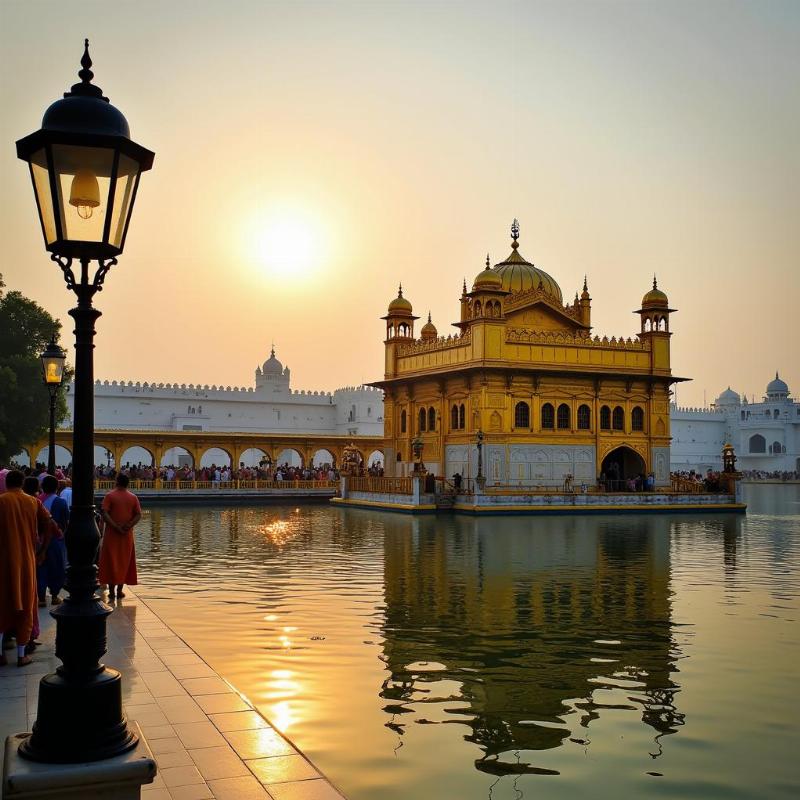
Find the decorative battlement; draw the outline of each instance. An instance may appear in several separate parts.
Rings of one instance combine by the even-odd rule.
[[[721,408],[707,407],[688,407],[678,406],[674,404],[670,404],[670,413],[673,414],[690,415],[696,417],[705,417],[709,416],[718,417],[725,415],[725,411]]]
[[[418,340],[398,347],[397,352],[397,356],[404,356],[434,351],[463,346],[470,343],[471,339],[470,330],[468,329],[462,334],[450,335],[429,340]]]
[[[651,347],[650,341],[645,339],[635,339],[611,336],[611,338],[585,335],[576,335],[566,332],[548,332],[534,331],[526,329],[512,328],[507,331],[506,342],[511,343],[556,344],[570,346],[611,348],[636,351],[649,351]]]

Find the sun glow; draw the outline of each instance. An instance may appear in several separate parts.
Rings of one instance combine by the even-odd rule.
[[[307,279],[317,274],[323,263],[329,259],[327,238],[322,224],[311,215],[300,211],[286,209],[260,213],[251,223],[252,243],[251,254],[255,255],[256,266],[271,277],[283,276],[291,277],[292,281]]]

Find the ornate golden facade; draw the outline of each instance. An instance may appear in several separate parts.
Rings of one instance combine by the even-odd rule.
[[[639,333],[632,338],[602,337],[591,334],[591,300],[586,282],[572,303],[564,304],[560,287],[552,277],[526,260],[519,252],[519,229],[515,219],[512,229],[512,250],[507,259],[491,267],[487,256],[486,268],[476,276],[470,292],[464,283],[456,334],[440,337],[429,316],[417,339],[413,330],[417,317],[401,289],[386,313],[385,380],[373,384],[385,390],[384,433],[385,466],[388,475],[408,474],[412,461],[412,441],[419,435],[424,445],[424,461],[429,470],[449,477],[459,472],[466,480],[477,476],[476,433],[484,431],[483,470],[488,486],[560,486],[571,475],[577,485],[594,483],[602,474],[610,480],[654,473],[656,487],[669,485],[670,384],[678,380],[670,372],[670,313],[667,296],[654,285],[642,298]]]

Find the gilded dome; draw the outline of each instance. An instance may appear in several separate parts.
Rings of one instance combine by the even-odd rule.
[[[499,273],[492,269],[490,263],[489,257],[487,254],[486,264],[485,268],[476,277],[473,283],[473,290],[486,289],[498,290],[503,288],[503,282]]]
[[[668,299],[666,294],[662,291],[658,289],[656,277],[654,275],[653,288],[645,294],[642,300],[642,308],[662,307],[666,308],[668,305]]]
[[[427,322],[422,326],[421,331],[421,338],[426,340],[429,339],[433,339],[437,338],[438,334],[437,329],[431,320],[431,315],[429,311]]]
[[[403,295],[402,285],[399,285],[398,296],[389,303],[388,309],[389,313],[403,312],[412,313],[413,309],[411,304]]]
[[[494,266],[494,272],[500,277],[502,288],[511,293],[521,292],[540,287],[562,305],[563,301],[561,289],[554,279],[547,273],[526,260],[518,251],[519,245],[517,240],[519,235],[519,226],[516,218],[511,228],[512,242],[512,251],[508,258]]]

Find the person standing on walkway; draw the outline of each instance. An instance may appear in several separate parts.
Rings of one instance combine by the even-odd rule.
[[[42,482],[42,494],[38,497],[53,519],[52,536],[47,549],[44,562],[37,568],[37,577],[40,606],[45,605],[45,590],[49,587],[51,596],[51,606],[61,603],[60,592],[64,585],[67,561],[64,534],[68,526],[70,513],[68,503],[57,495],[58,479],[51,475],[46,475]]]
[[[134,540],[134,527],[141,518],[141,507],[137,496],[128,490],[129,480],[128,475],[118,474],[116,481],[116,488],[106,495],[102,503],[102,516],[105,523],[105,530],[100,553],[99,570],[99,583],[109,585],[109,599],[125,597],[122,591],[124,584],[137,585],[137,575]]]
[[[32,663],[32,658],[25,653],[25,648],[31,637],[37,617],[36,560],[36,550],[39,539],[45,539],[50,527],[50,516],[38,500],[23,493],[22,488],[24,477],[20,471],[12,470],[6,474],[6,490],[0,497],[0,634],[13,631],[17,641],[17,666],[22,667]],[[0,666],[5,665],[7,661],[0,643]]]

